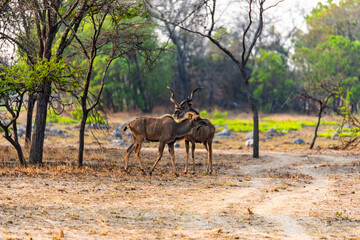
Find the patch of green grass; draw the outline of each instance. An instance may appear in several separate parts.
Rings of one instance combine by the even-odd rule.
[[[63,116],[56,114],[54,110],[53,111],[52,109],[48,111],[47,118],[47,122],[58,123],[78,123],[79,121],[75,119],[73,119],[69,117]]]
[[[200,113],[201,117],[210,119],[210,120],[214,125],[223,126],[228,125],[228,129],[239,132],[248,132],[253,130],[253,125],[252,121],[240,120],[241,119],[228,120],[226,119],[227,115],[227,112],[220,112],[216,110],[214,113],[209,113],[205,110]],[[316,120],[312,121],[306,121],[302,120],[300,121],[296,120],[282,121],[275,120],[268,118],[264,118],[259,120],[259,132],[267,132],[271,128],[285,132],[292,130],[297,130],[301,129],[305,126],[316,126],[317,122]],[[321,121],[321,125],[326,125],[339,126],[340,124],[339,122],[329,121]]]
[[[57,123],[80,123],[80,122],[82,118],[82,113],[81,109],[76,109],[71,112],[72,118],[70,117],[59,115],[53,110],[51,110],[53,109],[49,110],[47,116],[47,120],[48,122]],[[88,117],[86,122],[87,124],[92,123],[105,124],[107,123],[105,117],[102,113],[99,112],[95,114],[95,115],[91,113]]]
[[[319,132],[318,137],[332,137],[335,132],[338,132],[339,137],[355,137],[360,136],[360,129],[356,128],[344,128],[340,131],[335,129],[329,129],[324,133],[320,133]]]

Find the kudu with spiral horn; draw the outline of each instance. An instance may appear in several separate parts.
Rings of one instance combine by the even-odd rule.
[[[175,164],[174,145],[175,141],[182,139],[192,130],[198,128],[207,127],[207,123],[196,114],[189,111],[181,121],[175,121],[172,115],[167,115],[157,118],[145,117],[141,117],[134,120],[125,125],[123,129],[124,133],[129,128],[132,134],[134,141],[128,148],[125,155],[125,163],[124,168],[127,172],[128,164],[128,156],[134,151],[135,155],[144,174],[145,174],[145,170],[142,165],[140,157],[140,152],[142,144],[145,140],[155,142],[159,142],[159,154],[157,159],[150,170],[148,175],[151,175],[157,164],[162,157],[165,145],[167,144],[170,152],[173,165],[174,174],[177,176]]]
[[[198,129],[193,129],[185,136],[186,158],[184,174],[188,172],[188,164],[189,146],[189,142],[191,142],[192,158],[192,168],[193,174],[195,171],[195,161],[194,157],[195,147],[195,143],[203,143],[204,146],[208,153],[208,157],[207,161],[205,165],[206,169],[206,173],[212,174],[212,143],[214,136],[215,132],[215,128],[213,124],[207,119],[202,119],[207,125]],[[179,104],[174,98],[174,93],[172,89],[168,87],[171,93],[170,101],[175,104],[174,116],[176,119],[180,119],[184,116],[189,112],[193,112],[194,113],[199,114],[192,106],[192,101],[195,91],[202,88],[197,88],[193,90],[188,98],[184,100]]]

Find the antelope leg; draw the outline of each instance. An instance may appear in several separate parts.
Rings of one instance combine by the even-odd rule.
[[[157,159],[151,169],[149,173],[149,175],[151,175],[157,164],[160,160],[162,158],[163,152],[165,145],[164,143],[160,142],[159,146],[159,150],[157,151],[159,151],[159,155]]]
[[[188,162],[189,148],[189,142],[190,141],[186,140],[185,141],[186,154],[185,167],[184,173],[186,174],[188,171]]]
[[[178,175],[176,171],[175,158],[174,147],[174,143],[170,143],[169,145],[168,143],[169,152],[171,156],[173,168],[173,172],[177,177]]]
[[[132,143],[127,149],[126,151],[125,158],[124,170],[127,171],[128,162],[128,158],[131,153],[134,149],[135,147],[135,143]]]

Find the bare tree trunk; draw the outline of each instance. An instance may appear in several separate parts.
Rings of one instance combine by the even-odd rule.
[[[26,125],[25,140],[25,146],[28,147],[29,147],[31,142],[32,124],[33,113],[35,102],[35,98],[34,94],[29,94],[28,105]]]
[[[78,167],[82,167],[83,165],[83,161],[84,143],[84,138],[86,121],[88,116],[88,113],[86,109],[86,99],[84,103],[83,104],[83,100],[81,104],[82,104],[83,114],[82,119],[80,124],[79,141],[78,159]]]
[[[80,124],[79,141],[78,162],[78,167],[82,167],[83,166],[83,162],[84,142],[85,126],[89,111],[86,106],[87,102],[90,84],[91,75],[92,73],[93,65],[96,55],[96,50],[97,49],[93,48],[91,58],[89,59],[89,63],[86,76],[84,90],[83,89],[83,94],[80,98],[81,105],[82,109],[82,119]],[[93,47],[95,46],[94,44]]]
[[[51,82],[46,82],[44,85],[44,92],[37,94],[37,104],[35,122],[34,129],[34,133],[32,137],[29,161],[30,164],[42,164],[43,160],[43,147],[45,135],[46,120],[47,114],[47,107],[49,102],[49,98],[51,93]]]
[[[258,109],[256,105],[255,101],[249,88],[249,82],[248,80],[249,78],[246,73],[245,66],[241,67],[240,66],[241,75],[242,73],[242,78],[247,96],[253,115],[253,157],[255,158],[259,158],[259,126]]]
[[[313,149],[317,136],[318,129],[320,125],[322,115],[324,108],[322,103],[320,101],[320,107],[318,115],[318,119],[317,124],[315,128],[314,136],[312,142],[310,146],[310,149]]]
[[[20,164],[26,167],[26,163],[21,146],[18,141],[15,140],[11,138],[7,132],[4,137],[13,145],[17,152],[19,161],[20,161]]]
[[[20,164],[26,167],[26,163],[21,146],[18,141],[17,129],[16,124],[16,119],[18,118],[21,106],[20,104],[17,114],[15,114],[12,110],[10,111],[13,116],[13,119],[11,124],[9,125],[3,125],[0,121],[0,125],[1,127],[4,131],[4,138],[10,142],[16,150],[18,155],[18,158],[20,162]],[[9,129],[12,124],[13,129],[14,133],[13,131],[14,138],[13,139],[9,132]]]

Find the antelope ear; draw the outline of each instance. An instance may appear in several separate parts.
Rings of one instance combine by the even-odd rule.
[[[197,119],[193,117],[195,116],[192,112],[188,112],[187,114],[187,118],[190,119],[196,120]]]
[[[207,123],[208,122],[206,122],[202,119],[199,117],[199,120],[200,126],[208,126]]]

